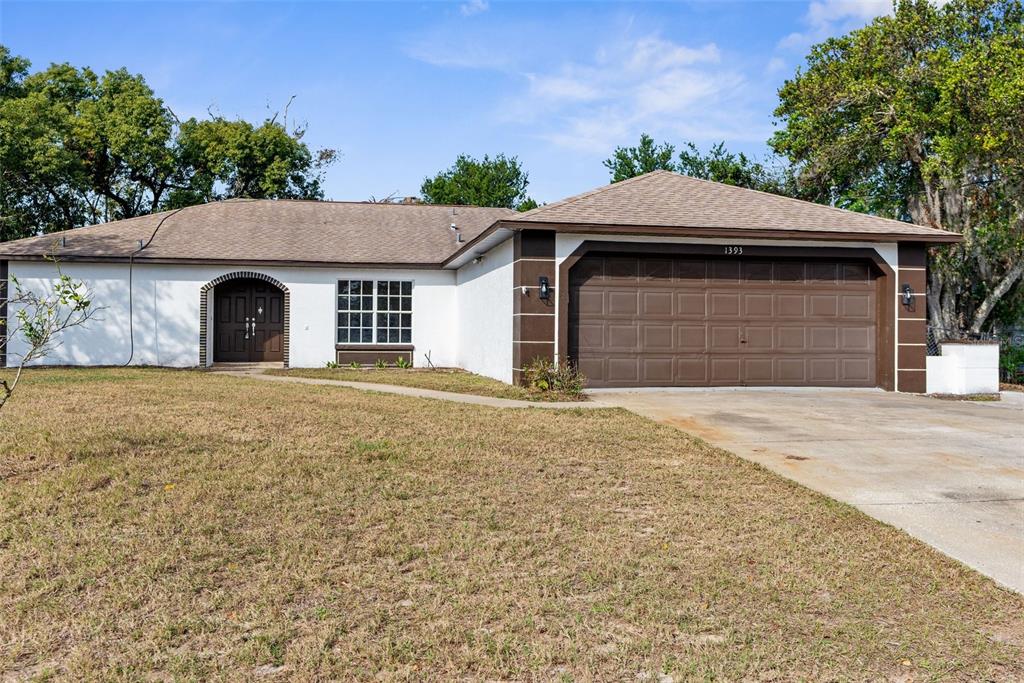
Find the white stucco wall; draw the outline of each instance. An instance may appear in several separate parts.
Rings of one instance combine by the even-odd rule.
[[[424,354],[429,351],[434,365],[447,366],[456,363],[457,352],[454,272],[441,270],[416,270],[215,266],[136,264],[133,275],[134,357],[131,353],[127,265],[64,262],[61,270],[74,279],[84,281],[92,292],[94,304],[99,310],[86,326],[67,331],[60,346],[42,362],[48,364],[106,365],[135,364],[186,367],[198,365],[200,292],[203,285],[224,274],[247,270],[262,273],[283,283],[290,291],[290,364],[294,367],[320,367],[335,357],[336,321],[336,291],[338,279],[397,279],[413,281],[413,340],[416,365],[424,365]],[[51,263],[11,261],[8,270],[26,288],[46,292],[57,273]],[[21,340],[13,339],[10,345],[11,354],[19,354],[25,346]],[[212,330],[210,326],[209,356],[212,360]],[[207,313],[212,317],[212,298]]]
[[[657,244],[707,244],[727,246],[809,247],[851,248],[863,248],[874,249],[896,274],[898,266],[898,245],[893,243],[845,242],[782,240],[682,238],[638,236],[604,235],[589,235],[565,233],[558,233],[556,237],[556,298],[564,295],[562,284],[559,280],[561,263],[569,256],[585,241],[636,242],[652,242],[652,251],[657,252]],[[898,328],[898,320],[895,320],[892,352],[894,367],[897,352]],[[556,326],[556,350],[558,347],[558,336],[560,326]],[[559,301],[556,310],[561,310]]]
[[[457,270],[456,292],[458,315],[457,335],[458,339],[458,366],[469,371],[511,383],[512,377],[513,295],[513,241],[509,239],[482,255],[480,263],[470,263]]]
[[[946,342],[941,344],[941,355],[926,357],[927,370],[926,393],[963,395],[997,393],[999,389],[999,343],[954,343]]]

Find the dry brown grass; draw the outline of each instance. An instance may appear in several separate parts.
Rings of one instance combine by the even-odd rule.
[[[676,680],[1009,679],[1024,677],[1024,600],[893,529],[686,435],[619,410],[506,411],[325,387],[271,383],[201,373],[150,370],[33,371],[0,422],[0,678],[28,674],[74,680],[246,680],[271,675],[298,680],[375,679],[657,680],[657,672],[670,672]]]
[[[321,379],[388,384],[467,394],[472,394],[507,399],[537,401],[576,401],[587,400],[585,395],[568,395],[553,391],[543,392],[512,385],[458,369],[403,369],[389,368],[385,369],[369,368],[295,368],[266,370],[267,374]]]

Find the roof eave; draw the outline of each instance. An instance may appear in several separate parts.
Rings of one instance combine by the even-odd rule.
[[[549,230],[587,234],[621,234],[653,236],[778,239],[796,239],[816,241],[881,242],[924,242],[930,244],[949,244],[963,242],[963,236],[957,233],[936,230],[929,233],[837,231],[796,229],[758,228],[736,228],[580,223],[504,220],[500,220],[485,233],[500,227],[514,230],[531,229]]]

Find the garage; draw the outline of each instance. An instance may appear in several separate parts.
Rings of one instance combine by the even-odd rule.
[[[738,246],[720,255],[592,252],[579,259],[569,271],[568,322],[568,353],[594,387],[681,386],[819,386],[870,387],[879,385],[879,271],[866,258],[826,256],[744,256]]]

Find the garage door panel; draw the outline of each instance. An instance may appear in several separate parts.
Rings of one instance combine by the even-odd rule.
[[[645,280],[661,280],[666,282],[671,281],[673,274],[673,263],[671,259],[643,259],[640,263],[640,276]]]
[[[638,292],[626,290],[612,290],[607,293],[605,314],[610,317],[621,316],[635,317],[638,312]]]
[[[810,351],[817,351],[832,352],[838,349],[839,331],[833,327],[811,327],[809,337],[810,342],[808,347]]]
[[[841,317],[848,319],[868,320],[874,318],[874,313],[872,303],[872,297],[867,294],[854,294],[841,296]]]
[[[769,292],[745,293],[742,296],[742,313],[745,318],[771,318],[774,316],[773,295]]]
[[[774,385],[871,386],[875,384],[877,340],[875,275],[867,263],[822,260],[629,257],[591,255],[580,260],[570,273],[570,354],[592,386],[637,386]]]
[[[706,314],[706,295],[704,291],[692,292],[685,291],[676,293],[676,312],[679,317],[692,317],[703,318]]]
[[[641,326],[641,347],[646,350],[656,352],[663,352],[672,353],[676,346],[673,339],[674,329],[670,321],[666,323],[643,323]]]
[[[709,359],[710,379],[711,384],[728,385],[739,383],[741,375],[740,370],[741,360],[737,357],[713,357]]]
[[[838,317],[839,309],[839,305],[838,296],[834,294],[826,294],[822,295],[811,295],[809,299],[809,314],[813,317],[822,317],[833,318]]]
[[[702,386],[708,384],[708,357],[703,355],[694,357],[677,357],[675,360],[675,383],[682,386]]]
[[[707,337],[708,333],[707,329],[703,324],[699,325],[693,325],[675,324],[675,346],[677,351],[685,353],[700,352],[705,352],[707,345]]]
[[[654,291],[641,291],[641,314],[646,317],[661,317],[670,318],[673,314],[673,292],[669,290],[656,290]]]
[[[639,383],[639,362],[637,358],[633,357],[609,357],[606,362],[607,381],[614,383]]]
[[[710,317],[721,317],[734,318],[739,316],[740,310],[740,293],[736,292],[712,292],[709,294],[710,306]]]
[[[738,284],[740,280],[740,262],[733,260],[714,260],[710,262],[711,280],[713,285],[722,284]]]
[[[744,329],[741,343],[746,353],[770,352],[774,350],[775,337],[774,332],[774,328],[770,326],[752,326],[748,325]]]
[[[744,282],[754,284],[762,284],[766,285],[771,283],[773,278],[773,267],[771,262],[765,262],[750,261],[746,262],[741,262],[741,277]]]
[[[739,351],[741,334],[739,326],[731,325],[712,325],[710,329],[709,342],[712,350],[716,351],[720,350],[734,353]]]
[[[633,324],[624,325],[620,324],[608,324],[606,340],[607,338],[606,350],[613,352],[632,352],[638,349],[639,334],[640,330],[639,327]]]
[[[777,318],[802,318],[806,315],[805,311],[806,297],[802,294],[774,294],[775,311]]]

